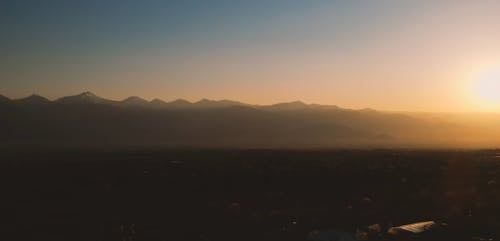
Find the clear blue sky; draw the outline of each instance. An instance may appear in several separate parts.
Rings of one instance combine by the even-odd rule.
[[[495,1],[329,1],[267,0],[241,1],[235,0],[121,1],[5,0],[0,2],[1,55],[0,60],[0,93],[15,99],[35,92],[53,98],[89,90],[103,96],[119,99],[132,95],[169,100],[180,98],[195,100],[202,98],[232,99],[261,104],[300,99],[305,101],[359,108],[366,107],[401,110],[452,110],[495,109],[496,103],[480,103],[473,93],[468,93],[470,82],[482,73],[500,67],[500,16],[500,4]]]

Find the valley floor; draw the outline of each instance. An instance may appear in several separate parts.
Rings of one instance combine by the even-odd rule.
[[[215,240],[262,240],[307,240],[312,231],[337,230],[349,233],[369,231],[368,226],[378,224],[380,231],[371,232],[367,239],[374,240],[392,239],[385,233],[389,227],[415,222],[432,220],[445,225],[437,231],[411,238],[430,240],[487,240],[500,234],[500,161],[498,151],[342,150],[289,151],[257,150],[99,150],[25,151],[3,150],[0,155],[0,189],[2,193],[0,225],[0,240],[108,240]]]

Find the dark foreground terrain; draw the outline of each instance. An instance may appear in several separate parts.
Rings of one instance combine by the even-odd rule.
[[[378,224],[380,230],[371,231],[368,240],[391,239],[385,234],[388,227],[420,221],[432,220],[444,225],[439,231],[409,238],[415,240],[497,240],[500,233],[500,159],[496,151],[407,151],[403,150],[341,151],[284,151],[256,150],[239,151],[207,150],[200,151],[180,150],[159,151],[155,150],[115,151],[92,150],[68,151],[27,151],[2,150],[0,155],[1,191],[0,240],[47,240],[126,241],[187,240],[199,241],[244,240],[306,240],[312,231],[333,229],[350,233],[368,231],[368,226]]]

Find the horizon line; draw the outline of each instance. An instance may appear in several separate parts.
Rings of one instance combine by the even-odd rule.
[[[110,101],[118,102],[122,102],[134,97],[144,100],[150,103],[156,100],[162,101],[166,103],[171,103],[177,101],[185,101],[191,104],[195,104],[204,101],[211,101],[218,102],[227,101],[236,102],[248,106],[262,107],[296,103],[303,104],[309,106],[332,107],[347,110],[355,110],[359,111],[366,110],[370,110],[382,112],[397,113],[431,114],[500,114],[500,111],[429,111],[395,110],[381,109],[370,107],[360,107],[356,108],[350,107],[344,107],[334,104],[323,104],[312,102],[307,102],[299,99],[287,101],[283,101],[265,104],[251,104],[237,100],[224,98],[220,99],[201,98],[196,100],[190,100],[182,97],[168,100],[156,97],[150,98],[146,98],[136,95],[131,95],[127,97],[119,99],[110,99],[100,96],[91,91],[84,91],[76,94],[66,95],[54,98],[49,98],[35,92],[24,97],[12,98],[6,95],[0,93],[0,95],[12,101],[21,100],[34,96],[38,96],[46,99],[51,102],[55,102],[63,98],[80,96],[85,94],[90,95]]]

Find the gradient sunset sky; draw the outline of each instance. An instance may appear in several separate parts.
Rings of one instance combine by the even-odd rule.
[[[18,98],[35,93],[51,98],[80,93],[88,90],[106,98],[121,99],[135,94],[148,99],[159,98],[167,101],[182,98],[194,101],[204,98],[217,99],[232,99],[255,104],[263,104],[299,100],[310,103],[333,104],[350,108],[372,108],[385,110],[432,111],[500,111],[500,1],[435,0],[394,1],[234,0],[177,0],[173,1],[89,0],[84,1],[56,0],[2,0],[0,4],[0,93],[11,98]]]

